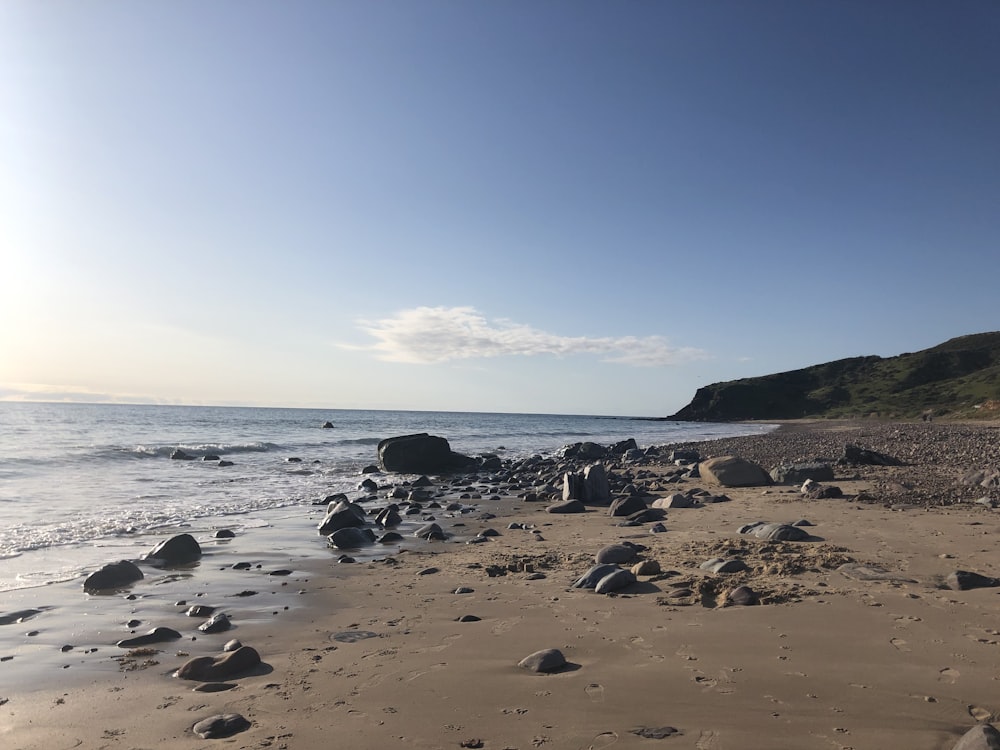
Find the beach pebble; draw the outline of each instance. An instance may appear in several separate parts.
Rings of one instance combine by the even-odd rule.
[[[767,541],[801,541],[809,538],[810,534],[800,527],[787,524],[758,522],[744,526],[739,529],[739,534],[750,534],[759,539]]]
[[[466,594],[473,593],[474,589],[465,586],[461,586],[454,590],[453,594]]]
[[[235,651],[242,647],[243,645],[240,640],[236,639],[232,639],[226,643],[223,647],[223,652],[230,652]]]
[[[179,632],[167,627],[157,627],[144,634],[131,638],[120,640],[117,644],[118,647],[125,648],[132,648],[157,643],[180,639],[182,637]]]
[[[663,523],[655,523],[650,528],[650,533],[663,533],[667,531],[667,529]]]
[[[478,616],[467,614],[459,617],[456,621],[465,623],[468,622],[478,622],[482,620]]]
[[[518,664],[519,667],[535,672],[541,673],[552,672],[560,669],[566,666],[566,660],[562,652],[557,649],[545,649],[535,652],[524,658]]]
[[[215,607],[208,605],[193,605],[186,610],[185,615],[189,617],[210,617],[215,610]]]
[[[214,532],[213,538],[219,539],[223,539],[234,538],[235,534],[232,530],[228,529],[219,529]]]
[[[251,726],[250,722],[240,714],[233,713],[213,716],[200,721],[193,726],[192,731],[200,737],[206,739],[213,739],[229,737],[247,729]]]

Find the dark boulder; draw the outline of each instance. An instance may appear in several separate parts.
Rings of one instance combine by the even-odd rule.
[[[318,528],[321,535],[327,536],[340,529],[353,527],[358,528],[365,526],[366,522],[366,514],[360,506],[347,501],[339,501],[329,509],[325,517],[320,523]]]
[[[445,438],[424,433],[415,434],[388,438],[380,442],[377,447],[380,469],[387,472],[419,474],[435,474],[476,465],[475,459],[452,452],[448,442]]]
[[[554,514],[563,514],[582,513],[586,512],[586,507],[582,501],[577,499],[573,499],[553,504],[547,507],[546,512]]]
[[[199,560],[202,555],[202,550],[199,544],[192,535],[185,533],[170,538],[159,543],[146,555],[144,559],[156,565],[182,565]]]
[[[130,638],[121,640],[115,645],[122,648],[132,648],[179,639],[183,636],[177,631],[167,627],[157,627],[144,634]]]
[[[180,448],[176,448],[170,455],[170,458],[174,460],[194,460],[194,456],[188,454]]]
[[[1000,579],[986,576],[973,572],[961,570],[953,571],[947,578],[946,582],[949,588],[953,590],[968,590],[978,588],[984,588],[1000,586]]]
[[[115,563],[111,563],[106,565],[86,578],[83,585],[84,590],[89,592],[116,589],[124,587],[144,578],[142,571],[132,561],[122,560]]]
[[[846,464],[857,465],[898,466],[903,465],[903,462],[896,458],[873,450],[861,448],[857,446],[849,444],[845,446],[844,456],[840,459],[840,463]]]
[[[369,528],[346,527],[333,532],[329,537],[329,542],[330,546],[340,549],[355,549],[375,543],[375,533]]]
[[[628,517],[640,512],[647,510],[646,502],[639,496],[634,495],[629,497],[619,498],[613,501],[609,509],[609,515],[613,517]]]

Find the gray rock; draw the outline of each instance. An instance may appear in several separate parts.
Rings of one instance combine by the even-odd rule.
[[[612,502],[609,511],[609,515],[613,517],[628,517],[634,514],[648,510],[645,501],[640,497],[636,495],[617,499]]]
[[[435,474],[474,465],[475,459],[452,452],[448,442],[445,438],[424,433],[386,438],[377,445],[380,469],[387,472],[418,474]]]
[[[737,558],[723,559],[725,558],[713,558],[699,565],[700,569],[719,574],[728,574],[741,572],[747,569],[747,565],[741,560]]]
[[[527,669],[534,672],[543,673],[553,672],[565,667],[567,663],[565,658],[561,651],[557,649],[544,649],[533,653],[521,660],[518,664],[519,668]]]
[[[979,724],[968,730],[953,747],[953,750],[1000,750],[1000,732],[990,724]]]
[[[430,523],[422,526],[415,531],[413,536],[425,539],[426,540],[433,540],[440,541],[446,539],[446,536],[440,526],[436,523]]]
[[[728,603],[739,606],[751,606],[759,604],[759,599],[756,593],[748,586],[743,585],[735,588],[729,592],[726,599]]]
[[[200,737],[206,739],[216,739],[230,737],[249,728],[252,724],[244,717],[236,712],[209,717],[198,722],[193,726],[192,731]]]
[[[637,557],[637,551],[633,546],[625,544],[614,544],[603,547],[595,556],[595,563],[600,564],[619,564],[632,562]]]
[[[801,541],[809,538],[810,534],[801,527],[788,524],[776,523],[759,523],[746,526],[740,528],[740,534],[750,534],[759,539],[767,541]]]
[[[609,564],[600,564],[592,567],[571,586],[575,588],[593,589],[601,579],[611,574],[620,569],[617,565]]]
[[[723,456],[704,461],[699,465],[700,477],[706,481],[728,487],[768,486],[772,484],[771,476],[760,466],[748,460],[734,456]]]
[[[597,594],[604,594],[614,592],[622,589],[636,582],[636,576],[629,570],[623,569],[619,569],[605,576],[599,580],[594,589]]]
[[[822,462],[807,462],[803,463],[782,464],[772,470],[769,475],[776,484],[800,484],[809,478],[817,482],[832,481],[834,477],[833,467],[828,463]]]
[[[223,632],[229,630],[232,626],[229,617],[224,613],[217,613],[205,622],[198,626],[198,630],[204,633],[209,634]]]
[[[658,498],[651,504],[653,508],[667,509],[676,508],[689,508],[694,507],[695,501],[690,497],[681,493],[674,493],[666,497]]]

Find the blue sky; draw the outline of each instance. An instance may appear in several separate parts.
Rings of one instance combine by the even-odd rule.
[[[445,2],[134,2],[6,0],[0,11],[0,398],[650,415],[671,414],[708,383],[793,369],[845,357],[919,350],[959,335],[1000,329],[1000,45],[1000,3],[903,1]]]

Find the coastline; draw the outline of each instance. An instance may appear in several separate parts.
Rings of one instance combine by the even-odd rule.
[[[238,711],[253,724],[226,746],[308,748],[331,742],[376,749],[400,742],[413,747],[558,748],[656,747],[655,730],[676,729],[662,740],[672,747],[857,747],[951,748],[966,729],[1000,711],[995,701],[995,668],[1000,649],[998,589],[952,591],[941,587],[947,574],[958,569],[997,574],[990,538],[998,528],[995,511],[973,502],[978,491],[955,484],[964,471],[1000,466],[997,425],[868,423],[857,425],[796,423],[770,433],[694,444],[704,456],[734,453],[770,465],[834,453],[850,440],[908,460],[909,466],[838,468],[835,481],[849,499],[803,500],[796,487],[725,489],[730,502],[667,511],[667,533],[650,534],[647,526],[622,527],[601,508],[570,516],[547,514],[545,504],[485,497],[473,504],[497,517],[482,520],[473,512],[451,521],[452,540],[418,545],[369,561],[346,566],[315,542],[315,516],[301,522],[313,537],[268,559],[293,571],[274,584],[273,615],[241,620],[233,632],[164,646],[146,668],[122,672],[107,668],[113,646],[103,646],[89,668],[64,670],[76,677],[32,690],[8,664],[0,664],[1,736],[6,747],[211,747],[189,729],[205,716]],[[716,606],[718,602],[679,603],[667,596],[679,581],[699,582],[710,576],[697,568],[705,558],[739,552],[752,567],[745,580],[773,602],[755,607]],[[613,597],[570,587],[601,547],[623,539],[649,547],[643,556],[678,574],[647,577]],[[220,693],[192,693],[193,683],[168,676],[190,655],[215,652],[232,636],[259,650],[265,666]],[[754,520],[794,521],[800,517],[813,522],[816,540],[777,547],[747,542],[735,529]],[[518,660],[542,648],[560,648],[572,667],[557,674],[536,675],[517,668]],[[836,570],[845,558],[895,573],[887,580],[858,581]],[[500,533],[481,545],[463,543],[489,527]],[[672,467],[662,463],[637,467],[657,475]],[[535,529],[507,529],[511,521],[527,524]],[[688,479],[679,490],[703,485]]]

